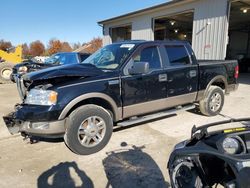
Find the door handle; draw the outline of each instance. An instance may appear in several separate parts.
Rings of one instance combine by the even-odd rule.
[[[166,82],[168,80],[167,75],[168,74],[159,74],[159,82]]]
[[[189,75],[192,79],[192,77],[196,77],[197,75],[197,71],[195,70],[191,70],[190,72],[189,70]]]

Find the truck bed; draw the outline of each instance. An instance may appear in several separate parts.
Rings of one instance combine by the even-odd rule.
[[[219,76],[223,76],[226,80],[225,80],[228,86],[237,84],[237,78],[235,78],[235,69],[236,69],[238,65],[238,61],[236,60],[199,60],[197,61],[199,68],[199,84],[200,90],[204,90],[207,86],[207,83],[213,79]]]

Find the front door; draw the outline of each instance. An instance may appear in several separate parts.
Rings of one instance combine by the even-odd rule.
[[[123,112],[123,118],[124,118],[156,111],[162,108],[162,104],[161,100],[165,99],[167,95],[167,79],[166,72],[163,68],[159,50],[158,46],[147,46],[141,49],[136,53],[128,64],[125,68],[130,66],[134,63],[139,62],[148,62],[150,71],[146,74],[142,75],[128,75],[128,73],[125,73],[125,76],[122,77],[122,90]]]

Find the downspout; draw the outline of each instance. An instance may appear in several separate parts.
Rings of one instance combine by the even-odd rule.
[[[222,58],[226,59],[228,50],[229,38],[229,28],[230,16],[231,4],[232,0],[228,0],[227,5],[227,10],[226,25],[225,24],[226,37],[224,43],[225,47],[224,45],[225,48],[223,56],[225,56]]]

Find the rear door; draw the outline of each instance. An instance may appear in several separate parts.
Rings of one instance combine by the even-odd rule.
[[[193,54],[189,54],[188,50],[185,45],[177,44],[179,45],[165,45],[164,47],[168,61],[167,71],[168,81],[167,91],[167,95],[169,102],[169,107],[184,104],[191,103],[195,101],[197,93],[198,85],[198,66],[195,61],[193,63],[194,58]]]
[[[123,73],[125,74],[122,78],[122,88],[123,112],[123,116],[124,118],[156,111],[163,108],[162,100],[167,97],[167,77],[166,72],[163,68],[161,55],[159,47],[156,45],[147,45],[138,50],[136,54],[132,58],[125,68]],[[129,75],[127,70],[132,64],[137,62],[148,62],[150,71],[146,74],[136,75]]]

